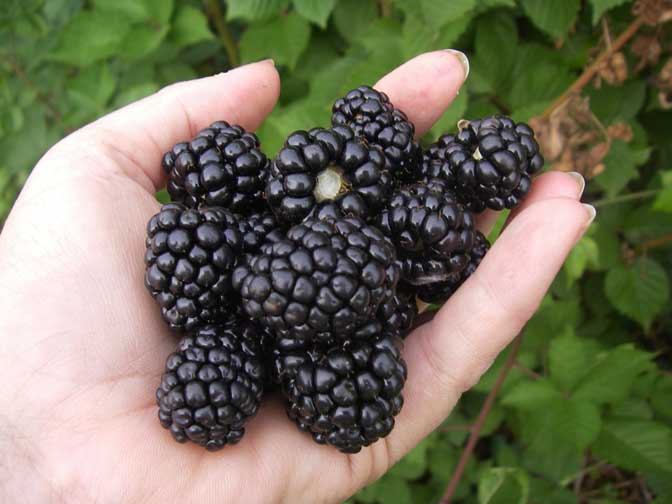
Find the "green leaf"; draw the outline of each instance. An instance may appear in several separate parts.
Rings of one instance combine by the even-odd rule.
[[[391,477],[396,477],[408,480],[412,480],[422,476],[426,469],[427,465],[427,450],[429,446],[429,441],[426,439],[420,443],[390,469],[388,473]]]
[[[612,143],[609,151],[603,161],[605,165],[605,170],[593,180],[605,190],[607,197],[613,197],[620,193],[629,182],[639,176],[639,174],[636,169],[636,162],[635,155],[631,147],[623,141],[615,140]]]
[[[375,0],[339,0],[334,10],[332,18],[337,30],[346,40],[351,41],[361,36],[378,16],[378,9]]]
[[[509,102],[514,109],[533,106],[540,103],[544,105],[549,103],[567,88],[574,80],[573,74],[566,68],[545,60],[537,61],[528,61],[534,58],[527,58],[529,65],[522,65],[517,60],[515,75],[509,96]],[[515,55],[520,60],[520,54]]]
[[[664,212],[672,212],[672,170],[661,173],[661,177],[664,189],[657,195],[653,205],[653,209]]]
[[[405,0],[394,0],[398,8],[404,12],[406,16],[420,16],[423,21],[433,30],[438,30],[450,23],[474,11],[477,5],[477,0],[419,0],[416,2],[412,2]]]
[[[564,268],[570,281],[575,281],[579,279],[589,266],[597,267],[599,264],[599,249],[597,244],[594,239],[589,236],[584,236],[574,247],[565,261]]]
[[[103,11],[109,11],[122,14],[132,21],[141,21],[147,18],[149,14],[143,2],[136,0],[95,0],[94,3],[96,10]]]
[[[495,504],[499,503],[506,504],[524,504],[528,502],[529,490],[529,477],[527,473],[521,469],[517,468],[501,467],[491,468],[483,472],[479,480],[478,487],[478,500],[479,504]]]
[[[669,399],[672,398],[672,376],[664,375],[659,377],[652,390],[651,391],[651,404],[657,414],[667,418],[668,420],[672,420],[672,400]]]
[[[599,345],[593,340],[577,337],[571,332],[559,337],[553,338],[550,344],[548,357],[549,361],[549,369],[551,381],[556,384],[563,390],[568,391],[572,389],[588,371],[595,358],[599,351]]]
[[[632,267],[621,266],[608,272],[605,282],[605,294],[614,307],[622,313],[638,322],[647,330],[657,315],[664,309],[669,298],[669,282],[666,271],[654,260],[643,256],[638,258]]]
[[[545,379],[533,381],[526,380],[520,382],[513,386],[509,392],[503,396],[501,401],[503,405],[510,406],[522,409],[536,409],[541,402],[556,400],[562,400],[561,392],[550,382]]]
[[[169,23],[174,7],[174,0],[142,0],[143,3],[151,19],[163,25]]]
[[[580,0],[521,0],[521,4],[526,14],[537,27],[551,36],[555,38],[564,38],[570,28],[576,20],[577,14],[580,7]]]
[[[115,107],[120,107],[138,100],[158,91],[159,87],[158,84],[151,82],[141,83],[128,88],[118,95],[114,103]]]
[[[517,29],[513,17],[498,12],[480,17],[476,23],[475,46],[475,56],[474,65],[481,68],[481,74],[495,90],[508,88],[512,80],[512,73],[516,58],[518,38]]]
[[[171,39],[174,44],[179,47],[183,47],[191,45],[214,38],[214,37],[208,26],[208,20],[202,11],[189,5],[183,5],[177,12],[173,24],[173,29],[171,33]]]
[[[537,402],[534,415],[528,415],[529,419],[524,428],[529,429],[529,434],[532,438],[532,444],[544,444],[549,436],[553,436],[555,442],[568,445],[579,451],[583,450],[595,440],[600,432],[601,420],[598,408],[590,402],[573,397],[569,399],[553,399]]]
[[[252,21],[265,20],[279,13],[288,7],[290,0],[227,0],[227,19],[242,19]]]
[[[301,16],[323,28],[326,28],[327,21],[335,6],[337,0],[293,0],[293,4],[296,10]]]
[[[272,20],[266,23],[251,25],[244,33],[240,42],[240,50],[243,61],[249,62],[271,57],[277,65],[285,65],[293,69],[299,58],[308,45],[310,37],[310,25],[301,17],[295,14],[290,14]]]
[[[650,366],[651,354],[633,348],[629,345],[617,347],[605,354],[587,370],[585,374],[577,384],[572,397],[593,402],[597,404],[610,403],[617,403],[627,397],[636,377]]]
[[[93,66],[83,70],[72,80],[68,90],[68,95],[77,105],[79,110],[84,110],[89,113],[89,117],[101,114],[104,110],[116,87],[116,82],[107,64],[101,64],[98,66]]]
[[[585,93],[590,101],[590,109],[605,125],[609,125],[615,122],[624,121],[632,121],[643,106],[646,98],[647,90],[646,82],[639,80],[626,81],[622,86],[612,86],[604,85],[599,89],[590,86],[585,89]]]
[[[72,20],[63,30],[60,35],[57,47],[50,55],[52,59],[79,66],[86,66],[113,55],[119,51],[125,38],[130,30],[130,26],[126,17],[116,12],[95,11],[79,11]]]
[[[122,53],[123,57],[131,61],[135,61],[145,56],[155,50],[161,43],[169,32],[169,26],[160,27],[160,28],[144,25],[133,26],[125,41]]]
[[[597,24],[604,13],[608,10],[612,8],[626,3],[629,3],[633,0],[590,0],[592,8],[593,14],[593,24]]]
[[[672,431],[669,427],[654,421],[615,418],[605,421],[600,435],[592,448],[594,453],[608,461],[630,470],[639,471],[656,471],[672,472]]]
[[[483,9],[483,10],[490,9],[498,7],[516,7],[516,0],[478,0],[479,7]]]

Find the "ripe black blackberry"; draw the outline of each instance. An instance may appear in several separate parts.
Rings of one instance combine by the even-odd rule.
[[[464,268],[468,261],[468,255],[473,245],[475,229],[473,215],[463,207],[441,181],[433,180],[428,183],[417,183],[397,190],[379,216],[376,222],[385,235],[391,239],[397,250],[404,281],[412,285],[419,285],[436,279],[437,275],[446,275],[457,272]]]
[[[243,319],[232,318],[221,325],[208,325],[181,339],[176,351],[170,355],[156,395],[161,425],[170,431],[176,441],[181,443],[191,441],[213,451],[220,449],[227,444],[235,444],[243,437],[245,420],[256,414],[262,397],[265,375],[260,344],[260,337],[255,327]]]
[[[342,219],[308,219],[288,231],[284,240],[262,246],[262,252],[234,270],[233,283],[241,296],[243,308],[250,317],[271,328],[276,336],[309,341],[315,340],[328,341],[348,338],[369,339],[380,333],[381,325],[375,316],[380,305],[394,295],[399,276],[394,247],[378,229],[365,223],[362,219],[353,217]]]
[[[469,121],[461,121],[458,125],[460,131],[455,135],[443,135],[425,151],[420,172],[423,180],[439,178],[445,181],[458,197],[460,201],[474,211],[479,212],[487,208],[498,210],[505,208],[515,208],[531,188],[531,176],[540,171],[544,162],[534,137],[534,132],[527,124],[515,122],[509,118],[501,116],[493,116],[481,120]]]
[[[445,280],[437,282],[421,285],[416,287],[416,294],[419,299],[428,303],[442,303],[452,296],[455,292],[477,268],[489,249],[490,245],[486,237],[478,231],[476,231],[474,244],[469,254],[469,260],[467,266],[460,271],[447,276]]]
[[[403,112],[392,105],[387,95],[368,86],[361,86],[349,92],[343,97],[336,100],[332,109],[332,125],[341,125],[351,127],[356,136],[365,138],[369,144],[379,146],[384,152],[388,169],[398,181],[410,181],[415,176],[422,157],[422,151],[418,143],[414,141],[414,126]]]
[[[413,326],[414,320],[418,313],[418,309],[415,297],[412,292],[407,292],[407,289],[403,289],[399,288],[395,296],[388,302],[381,305],[378,314],[378,319],[382,321],[384,330],[399,332],[400,337],[405,338]]]
[[[394,425],[394,418],[402,408],[403,402],[402,390],[407,376],[406,365],[400,354],[401,340],[395,333],[387,333],[375,340],[363,342],[350,342],[329,347],[315,345],[305,349],[295,343],[286,344],[276,352],[276,368],[283,392],[288,401],[287,408],[288,415],[295,421],[300,430],[311,433],[317,443],[333,445],[344,453],[355,453],[390,433]]]
[[[283,238],[286,231],[285,227],[278,223],[273,213],[269,211],[265,211],[250,214],[249,216],[238,216],[238,223],[242,241],[242,247],[244,252],[251,254],[257,253],[260,249],[262,244],[267,241],[272,242],[277,242]]]
[[[163,206],[159,212],[150,219],[147,228],[145,285],[154,298],[159,303],[164,320],[175,330],[191,330],[203,325],[223,320],[228,305],[232,304],[234,291],[231,284],[231,275],[243,247],[239,224],[233,213],[221,208],[191,209],[180,203],[170,203]]]
[[[219,120],[197,134],[191,141],[178,143],[163,156],[162,165],[169,178],[167,188],[172,200],[195,208],[202,205],[226,207],[236,213],[247,214],[263,207],[262,195],[270,161],[259,149],[260,142],[254,133],[246,132],[242,127]]]
[[[267,201],[274,212],[280,219],[292,223],[301,222],[322,201],[332,201],[349,214],[365,217],[373,216],[381,209],[392,188],[392,178],[385,166],[384,155],[378,147],[370,146],[361,139],[355,138],[352,129],[342,126],[338,126],[331,129],[316,128],[309,131],[296,131],[289,136],[272,164],[266,190]]]

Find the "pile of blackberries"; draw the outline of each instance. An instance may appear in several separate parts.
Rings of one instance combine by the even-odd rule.
[[[417,313],[417,302],[438,303],[445,301],[474,272],[490,245],[476,228],[474,214],[487,209],[515,208],[531,187],[531,178],[544,164],[530,127],[500,116],[458,123],[459,132],[442,136],[425,150],[414,140],[415,126],[380,92],[363,85],[333,103],[332,127],[293,132],[273,161],[267,158],[254,134],[219,120],[188,142],[177,143],[162,159],[171,199],[147,224],[145,285],[159,305],[165,322],[183,337],[169,358],[157,392],[160,422],[179,442],[192,441],[212,451],[241,440],[246,420],[258,411],[263,393],[277,386],[285,398],[288,416],[319,443],[329,444],[351,454],[389,434],[403,403],[402,390],[408,373],[400,349]]]

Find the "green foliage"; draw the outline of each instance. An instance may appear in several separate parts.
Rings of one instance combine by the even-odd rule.
[[[267,154],[273,156],[291,130],[327,124],[333,99],[358,84],[373,84],[385,73],[421,52],[457,47],[469,54],[472,74],[452,104],[425,138],[426,142],[453,128],[458,119],[503,112],[523,121],[539,115],[572,84],[603,47],[601,19],[605,19],[613,39],[631,22],[631,0],[166,0],[7,0],[0,11],[0,200],[0,219],[4,218],[34,164],[47,149],[66,134],[108,112],[175,82],[225,71],[234,63],[274,58],[284,84],[278,105],[258,131]],[[659,63],[634,71],[639,59],[625,46],[629,77],[620,85],[586,86],[582,92],[601,137],[610,125],[625,124],[633,131],[632,139],[614,138],[596,176],[588,183],[584,199],[598,206],[597,222],[573,250],[541,306],[527,326],[516,367],[510,370],[483,428],[477,449],[467,465],[452,502],[573,504],[588,483],[595,502],[624,502],[608,465],[644,485],[661,502],[672,502],[672,383],[669,344],[672,322],[669,281],[672,268],[672,150],[669,135],[671,113],[661,108],[655,86],[668,52]],[[472,423],[505,363],[502,355],[442,425],[378,481],[351,498],[352,503],[428,503],[440,500],[469,433],[459,426]],[[668,30],[645,29],[661,37],[662,48],[672,47]],[[503,231],[504,215],[490,237]]]

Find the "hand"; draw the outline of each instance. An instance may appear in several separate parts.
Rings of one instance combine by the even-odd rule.
[[[145,222],[160,208],[153,195],[165,182],[160,163],[162,154],[178,141],[188,139],[215,120],[224,119],[253,131],[273,108],[279,93],[279,77],[271,61],[264,61],[207,78],[176,84],[84,127],[54,146],[35,167],[0,236],[0,451],[7,459],[3,465],[4,500],[30,502],[61,500],[76,502],[337,502],[378,477],[444,420],[462,393],[475,383],[500,351],[512,340],[535,310],[565,258],[595,214],[578,202],[582,189],[573,177],[558,172],[539,176],[522,207],[513,212],[507,227],[476,271],[434,318],[409,335],[404,353],[410,374],[404,393],[406,402],[391,436],[350,457],[331,448],[317,445],[286,418],[280,399],[268,396],[241,443],[212,454],[193,444],[178,445],[158,423],[154,396],[165,360],[178,341],[159,317],[159,310],[143,286]],[[454,53],[439,51],[418,56],[387,75],[377,85],[415,124],[421,136],[451,103],[463,81],[465,71]],[[480,215],[479,228],[486,232],[494,214]]]

